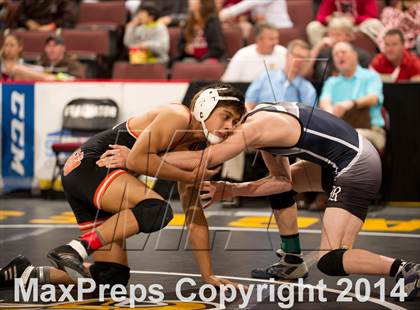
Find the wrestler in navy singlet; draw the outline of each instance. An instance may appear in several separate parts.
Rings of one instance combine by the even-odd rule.
[[[325,191],[330,194],[328,205],[345,209],[363,220],[366,218],[368,204],[376,196],[381,180],[381,166],[379,156],[373,146],[346,122],[325,111],[302,104],[289,102],[281,102],[274,105],[270,104],[263,104],[258,106],[245,117],[243,121],[248,117],[261,111],[287,114],[297,119],[301,126],[301,133],[298,141],[294,147],[271,147],[262,149],[275,155],[292,156],[318,164],[322,169],[322,185]]]
[[[343,172],[343,169],[348,168],[351,163],[356,157],[360,151],[359,146],[361,142],[358,134],[349,124],[327,112],[316,108],[311,108],[306,105],[297,103],[282,102],[275,105],[257,107],[247,115],[247,117],[261,111],[283,113],[294,116],[300,123],[302,130],[299,140],[295,146],[290,148],[279,147],[277,148],[264,148],[267,152],[284,156],[295,156],[318,164],[324,168],[331,169],[335,176]]]

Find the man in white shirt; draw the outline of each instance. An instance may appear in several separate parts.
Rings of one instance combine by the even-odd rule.
[[[279,34],[277,30],[273,25],[263,22],[255,26],[255,43],[242,48],[232,57],[224,74],[221,79],[223,82],[251,82],[263,72],[266,70],[276,70],[284,68],[287,50],[286,48],[278,44],[279,38]]]
[[[256,79],[259,75],[266,71],[273,70],[283,70],[285,65],[287,50],[286,48],[278,44],[279,34],[276,27],[265,22],[261,22],[255,26],[255,44],[249,45],[239,50],[232,58],[221,80],[225,82],[251,82]],[[245,161],[245,153],[243,152],[236,157],[224,163],[222,170],[222,177],[229,180],[238,181],[242,181],[243,177]],[[237,198],[235,201],[222,203],[223,206],[236,206],[240,204]]]

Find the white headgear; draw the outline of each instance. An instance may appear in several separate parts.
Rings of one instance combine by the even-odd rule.
[[[235,101],[241,101],[237,98],[232,96],[220,96],[218,91],[222,91],[228,88],[210,88],[201,92],[201,93],[196,100],[193,113],[195,119],[201,123],[204,133],[208,142],[212,144],[216,144],[221,142],[223,140],[219,137],[209,132],[206,127],[204,122],[207,120],[217,105],[219,101],[228,101],[226,100]]]

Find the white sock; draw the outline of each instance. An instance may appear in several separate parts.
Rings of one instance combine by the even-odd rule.
[[[68,245],[74,249],[83,259],[84,261],[88,256],[88,254],[85,248],[81,242],[77,240],[72,240]]]

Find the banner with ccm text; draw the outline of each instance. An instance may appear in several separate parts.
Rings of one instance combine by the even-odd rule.
[[[1,84],[1,123],[2,127],[1,140],[1,170],[0,191],[9,191],[18,189],[49,188],[55,161],[54,155],[51,149],[51,144],[61,138],[60,134],[64,107],[71,101],[78,98],[95,99],[111,99],[116,102],[119,108],[118,123],[132,116],[145,113],[163,104],[181,102],[189,86],[188,82],[164,82],[160,83],[152,82],[103,82],[89,81],[87,82],[59,82],[26,84],[10,83]]]

